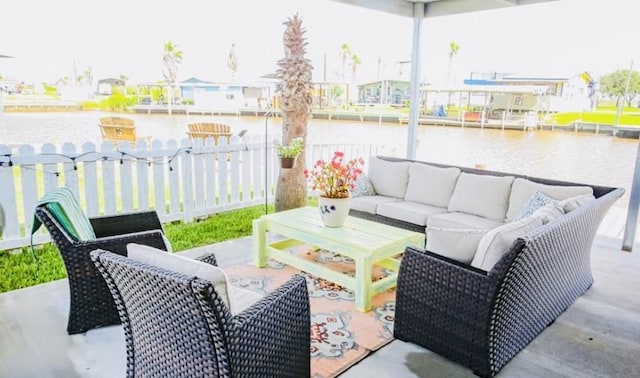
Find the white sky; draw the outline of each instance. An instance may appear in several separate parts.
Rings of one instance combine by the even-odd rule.
[[[308,55],[314,66],[314,80],[323,80],[323,55],[327,56],[327,80],[335,80],[342,69],[339,53],[341,44],[347,43],[363,60],[358,75],[359,81],[377,80],[378,56],[382,57],[387,77],[397,77],[399,69],[398,60],[410,60],[413,20],[406,18],[323,0],[199,0],[160,1],[140,0],[19,0],[4,4],[0,19],[0,54],[11,55],[15,59],[0,59],[0,73],[7,79],[52,83],[61,77],[73,75],[74,61],[79,74],[90,66],[96,79],[126,74],[133,83],[162,80],[161,57],[164,43],[171,40],[185,53],[178,80],[194,76],[207,80],[225,81],[231,78],[226,62],[230,46],[235,42],[239,65],[238,80],[250,80],[275,70],[275,62],[282,57],[282,22],[297,12],[302,16],[308,42]],[[448,59],[449,42],[454,41],[461,46],[452,66],[452,78],[459,83],[472,72],[509,72],[523,76],[568,77],[587,69],[597,76],[628,67],[632,60],[636,62],[635,68],[640,69],[639,31],[637,21],[640,10],[640,0],[561,0],[555,2],[461,15],[425,19],[423,23],[423,53],[422,76],[424,81],[440,83],[445,81]],[[408,65],[403,68],[406,76],[409,70]]]

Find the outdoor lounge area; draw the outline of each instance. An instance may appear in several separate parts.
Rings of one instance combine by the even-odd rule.
[[[498,377],[525,377],[534,376],[557,377],[600,376],[632,377],[640,368],[640,362],[636,358],[640,350],[640,300],[636,294],[640,281],[637,272],[640,267],[640,258],[637,253],[627,253],[620,250],[621,241],[618,235],[621,225],[618,209],[612,209],[601,225],[592,250],[594,285],[502,369]],[[69,304],[68,285],[66,279],[0,294],[0,351],[0,370],[5,377],[115,377],[126,376],[126,353],[124,332],[121,325],[109,326],[74,335],[67,335],[66,328]],[[342,377],[360,377],[369,375],[379,377],[472,377],[472,371],[414,344],[395,340],[366,357],[340,375]],[[252,238],[246,237],[183,252],[185,256],[194,257],[214,253],[221,268],[251,262]]]

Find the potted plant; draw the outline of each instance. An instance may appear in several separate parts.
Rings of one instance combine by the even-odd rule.
[[[344,152],[335,151],[333,158],[330,161],[318,160],[312,168],[304,171],[305,177],[311,185],[312,190],[320,192],[318,201],[320,208],[320,212],[324,225],[330,227],[339,227],[343,225],[348,215],[350,208],[350,201],[351,197],[350,192],[353,188],[358,177],[363,171],[364,160],[362,158],[354,159],[344,162]]]
[[[296,137],[298,138],[291,139],[288,145],[284,145],[277,141],[278,140],[274,141],[274,145],[277,153],[280,158],[281,162],[281,168],[290,169],[295,165],[295,160],[296,158],[304,148],[304,141],[302,137]]]

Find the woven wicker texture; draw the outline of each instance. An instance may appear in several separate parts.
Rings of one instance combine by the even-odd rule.
[[[475,374],[487,377],[494,376],[509,361],[588,289],[593,282],[590,265],[590,254],[592,243],[600,223],[609,208],[623,193],[622,189],[594,187],[598,199],[544,226],[526,238],[516,240],[506,255],[487,273],[421,250],[408,248],[402,260],[398,279],[394,331],[395,338],[416,343],[472,369]]]
[[[161,228],[156,227],[160,224],[155,212],[149,212],[129,214],[112,217],[90,219],[97,239],[89,241],[77,241],[70,237],[44,206],[38,206],[36,210],[36,215],[48,230],[63,259],[66,268],[69,286],[70,300],[70,306],[67,330],[69,334],[81,333],[97,327],[120,324],[120,319],[111,294],[102,277],[91,260],[89,253],[96,249],[107,249],[121,255],[126,255],[126,244],[131,243],[143,244],[166,250]],[[153,228],[148,228],[144,231],[146,225]],[[108,225],[104,229],[99,226]]]
[[[310,375],[310,318],[308,293],[305,279],[301,276],[293,277],[279,288],[240,314],[233,317],[209,282],[131,260],[109,252],[99,250],[91,253],[93,260],[104,277],[113,295],[121,317],[127,344],[127,377],[306,377]],[[209,259],[208,263],[215,263],[215,259]]]

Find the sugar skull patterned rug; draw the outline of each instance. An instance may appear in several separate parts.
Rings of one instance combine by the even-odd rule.
[[[306,278],[309,291],[311,315],[311,376],[315,378],[335,377],[365,357],[372,351],[376,350],[393,340],[393,326],[395,307],[395,289],[390,290],[373,298],[371,311],[365,313],[355,310],[353,292],[329,281],[311,275],[270,259],[266,268],[258,268],[253,265],[237,265],[225,267],[225,271],[233,285],[238,286],[264,294],[273,291],[295,274],[302,274]],[[355,275],[355,266],[352,260],[327,250],[314,250],[306,246],[300,246],[287,251],[320,264],[328,265],[333,269],[349,275]],[[389,272],[382,268],[374,267],[373,280],[385,277]]]

